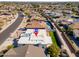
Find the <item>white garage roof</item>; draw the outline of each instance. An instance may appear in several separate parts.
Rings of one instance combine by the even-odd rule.
[[[31,29],[28,29],[30,30],[27,30],[24,36],[23,38],[23,36],[19,39],[18,44],[52,44],[52,42],[51,37],[47,36],[45,28],[43,31],[43,29],[39,29],[38,36],[35,36],[34,32],[33,31],[35,30]],[[27,35],[30,34],[30,36]],[[28,33],[28,31],[29,31],[29,32]],[[26,36],[25,37],[25,35],[26,35]]]
[[[26,37],[25,37],[21,37],[18,42],[18,44],[52,44],[51,38],[49,37],[45,38],[41,38],[35,39],[37,38],[33,39],[28,40],[30,39]]]

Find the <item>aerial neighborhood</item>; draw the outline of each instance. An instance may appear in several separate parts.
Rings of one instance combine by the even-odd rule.
[[[0,2],[0,57],[79,57],[79,3],[77,2],[57,2],[52,3],[52,2],[45,3],[31,2],[33,3],[27,2]]]

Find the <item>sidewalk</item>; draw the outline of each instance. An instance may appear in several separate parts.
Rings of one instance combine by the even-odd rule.
[[[0,45],[0,51],[1,51],[6,49],[9,44],[10,46],[13,42],[13,39],[18,36],[16,35],[17,29],[24,27],[25,24],[24,24],[26,20],[25,17],[22,22],[15,31],[11,34],[9,38],[5,40],[7,41],[3,42],[4,43]],[[27,19],[28,19],[28,18],[27,17]]]
[[[67,50],[67,54],[68,53],[70,57],[75,57],[75,55],[71,52],[63,38],[60,31],[56,28],[56,27],[52,22],[52,24],[56,30],[58,35],[59,35],[60,39],[63,44],[63,47],[62,48]]]

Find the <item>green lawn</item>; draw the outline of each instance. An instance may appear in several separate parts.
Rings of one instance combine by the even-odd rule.
[[[55,36],[54,37],[54,32],[49,32],[50,37],[51,36],[53,44],[58,47]]]

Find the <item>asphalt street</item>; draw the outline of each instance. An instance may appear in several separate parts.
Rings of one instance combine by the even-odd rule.
[[[0,34],[0,44],[2,44],[10,35],[12,33],[16,30],[22,21],[22,20],[24,17],[22,12],[18,12],[18,16],[15,22],[6,29],[1,33]]]

